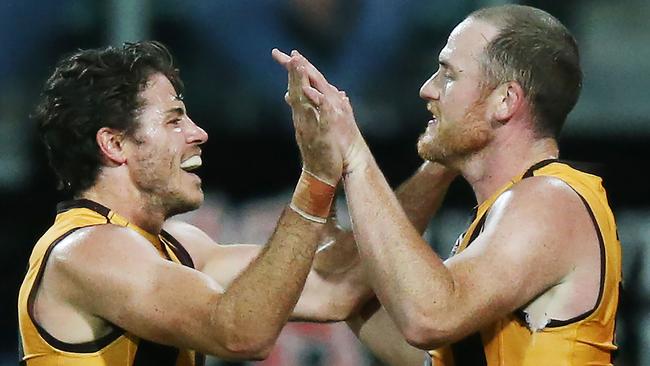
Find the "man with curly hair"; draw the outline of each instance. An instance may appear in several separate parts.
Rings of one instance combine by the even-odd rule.
[[[285,209],[267,245],[218,245],[193,225],[166,220],[171,216],[197,208],[203,201],[200,177],[192,171],[202,165],[201,146],[209,136],[189,117],[181,94],[183,86],[168,50],[158,42],[140,42],[113,48],[82,50],[61,60],[46,84],[35,116],[53,168],[73,200],[59,204],[55,222],[35,245],[18,299],[22,362],[28,365],[201,365],[205,353],[228,359],[265,359],[288,318],[322,321],[344,320],[366,291],[353,281],[360,271],[330,276],[310,270],[319,240],[328,229],[327,219],[342,165],[321,163],[316,157],[325,157],[333,151],[311,127],[299,128],[303,171],[289,207]],[[289,103],[295,105],[294,118],[301,119],[300,99],[287,97]]]

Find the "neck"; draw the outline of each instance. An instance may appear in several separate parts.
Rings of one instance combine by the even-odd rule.
[[[125,218],[131,223],[152,234],[156,235],[160,233],[166,217],[164,210],[151,202],[151,199],[143,196],[143,193],[133,189],[124,188],[114,184],[110,185],[103,184],[102,180],[98,180],[97,184],[81,194],[80,198],[88,199],[104,205]]]
[[[463,161],[459,170],[472,187],[479,205],[491,196],[499,189],[515,177],[522,174],[529,168],[537,162],[548,159],[558,158],[559,152],[556,140],[551,138],[521,141],[503,141],[491,144],[482,151]]]

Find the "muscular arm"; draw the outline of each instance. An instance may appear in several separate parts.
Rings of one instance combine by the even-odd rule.
[[[437,163],[424,162],[413,175],[399,186],[395,192],[396,197],[409,220],[420,234],[424,232],[430,220],[440,207],[449,186],[455,177],[457,173]],[[314,270],[325,273],[336,272],[354,265],[358,263],[358,254],[352,231],[344,232],[340,230],[335,235],[337,240],[326,246],[319,249],[314,260]]]
[[[365,155],[345,178],[345,187],[359,251],[373,289],[401,332],[410,343],[424,349],[430,349],[458,339],[521,307],[543,291],[557,284],[575,268],[579,254],[572,243],[593,242],[593,226],[579,197],[565,184],[550,178],[536,177],[524,180],[497,200],[488,217],[483,231],[469,248],[444,263],[429,247],[409,221],[366,147]]]
[[[358,317],[357,311],[372,295],[363,274],[352,232],[344,231],[330,220],[324,230],[329,233],[325,236],[334,240],[318,250],[301,296],[292,314],[291,319],[323,322],[345,320],[351,316]],[[193,258],[198,269],[212,278],[225,288],[257,257],[263,246],[241,244],[219,245],[203,232],[194,226],[178,221],[168,221],[164,228],[186,246]],[[424,163],[414,174],[397,189],[396,194],[411,219],[419,223],[420,231],[424,231],[427,221],[438,209],[449,185],[457,174],[435,163]],[[357,319],[358,324],[364,323]],[[372,331],[367,329],[364,334]]]
[[[302,295],[294,312],[295,317],[311,320],[344,320],[351,316],[358,317],[358,310],[369,298],[374,297],[366,279],[360,261],[352,232],[337,229],[331,235],[335,240],[318,250],[314,262],[313,270],[309,277]],[[457,174],[438,164],[425,162],[416,172],[397,189],[396,193],[408,216],[423,233],[429,220],[438,209],[450,184]],[[371,332],[372,327],[363,333]]]
[[[352,311],[362,300],[368,296],[369,289],[365,284],[360,282],[361,276],[356,274],[360,270],[352,268],[343,271],[329,274],[319,273],[312,269],[308,274],[304,288],[291,316],[291,320],[301,320],[319,322],[341,321],[348,317]],[[191,255],[195,260],[198,270],[208,275],[223,287],[227,289],[240,274],[260,253],[264,247],[260,245],[242,244],[219,245],[200,229],[186,223],[178,221],[171,221],[165,224],[165,229],[186,246]]]
[[[321,225],[305,220],[291,210],[285,210],[268,244],[242,273],[230,283],[225,291],[213,278],[198,271],[162,259],[149,243],[129,229],[107,225],[84,230],[71,241],[59,244],[52,254],[50,267],[57,279],[54,283],[71,284],[75,286],[61,286],[60,290],[70,303],[88,313],[102,318],[140,337],[162,343],[185,347],[226,358],[238,359],[265,358],[293,308],[302,289],[312,261]]]
[[[363,309],[348,320],[347,324],[364,345],[368,347],[374,355],[387,364],[392,365],[406,365],[421,366],[424,358],[423,352],[408,344],[383,306],[374,299],[364,305]],[[448,187],[457,174],[435,163],[425,162],[414,175],[402,184],[394,193],[406,215],[418,232],[422,234],[431,218],[435,215],[441,205]]]

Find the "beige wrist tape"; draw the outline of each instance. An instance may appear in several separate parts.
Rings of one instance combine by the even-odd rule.
[[[330,212],[330,208],[335,194],[336,188],[315,175],[303,169],[295,190],[289,207],[304,218],[315,222],[322,223],[326,222]]]

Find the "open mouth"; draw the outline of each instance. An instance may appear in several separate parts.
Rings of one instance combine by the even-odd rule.
[[[200,156],[199,155],[195,155],[181,162],[180,168],[187,172],[190,172],[199,168],[202,164],[202,160]]]
[[[428,121],[428,127],[436,125],[438,122],[438,117],[437,119],[438,112],[436,107],[430,102],[431,103],[427,103],[427,110],[431,113],[432,117],[432,119]]]

